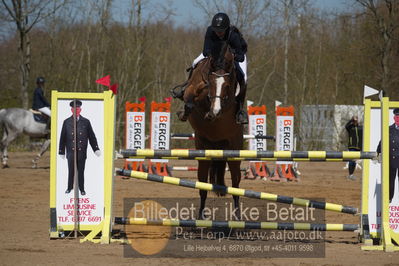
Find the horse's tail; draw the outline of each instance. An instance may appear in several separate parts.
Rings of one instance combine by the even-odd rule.
[[[4,127],[4,123],[5,119],[6,109],[0,109],[0,134],[2,134],[5,129]],[[4,151],[3,150],[3,141],[0,140],[0,152]]]
[[[224,174],[225,176],[226,161],[212,161],[210,169],[210,183],[225,187]],[[214,192],[219,196],[225,196],[226,194],[226,190],[224,189],[218,189]]]
[[[4,123],[6,111],[6,109],[0,109],[0,131],[2,128]]]

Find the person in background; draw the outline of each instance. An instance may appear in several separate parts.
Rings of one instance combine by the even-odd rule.
[[[45,79],[42,77],[38,77],[36,80],[37,87],[34,91],[33,96],[33,100],[32,109],[40,112],[48,116],[49,117],[51,117],[51,114],[50,105],[46,98],[45,98],[43,90],[44,89]]]
[[[358,118],[357,116],[353,116],[350,121],[349,120],[345,127],[349,135],[348,148],[349,151],[361,151],[362,149],[362,138],[363,130],[362,126],[359,125]],[[346,177],[351,180],[355,180],[354,172],[356,167],[356,161],[352,160],[350,161],[349,162],[349,168],[348,166],[349,175]]]

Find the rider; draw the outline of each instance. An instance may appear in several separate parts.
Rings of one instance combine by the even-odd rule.
[[[213,17],[211,25],[207,29],[205,36],[203,51],[193,62],[192,66],[188,70],[190,71],[188,79],[190,78],[193,70],[198,63],[203,59],[211,55],[212,48],[215,44],[217,42],[221,40],[227,41],[230,46],[233,50],[235,62],[239,73],[237,73],[240,91],[236,98],[239,107],[236,116],[237,123],[244,124],[248,124],[248,117],[247,113],[243,107],[245,98],[247,82],[247,59],[246,61],[247,44],[239,30],[234,26],[230,25],[230,20],[227,14],[223,13],[218,13]],[[183,99],[184,92],[189,80],[182,84],[184,85],[177,86],[178,90],[172,90],[173,97]]]
[[[51,114],[50,105],[46,98],[45,98],[43,90],[45,81],[46,80],[42,77],[37,77],[36,81],[37,87],[34,91],[33,96],[33,102],[32,109],[35,110],[39,111],[44,114],[50,117],[51,117]]]

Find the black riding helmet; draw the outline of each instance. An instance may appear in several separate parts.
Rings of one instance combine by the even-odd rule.
[[[213,17],[212,21],[212,25],[211,23],[212,29],[216,32],[223,32],[230,27],[230,20],[227,14],[223,13],[218,13]]]
[[[38,84],[44,84],[45,82],[45,81],[44,77],[37,77],[36,82]]]

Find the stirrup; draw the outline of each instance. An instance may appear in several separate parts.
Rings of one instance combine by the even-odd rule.
[[[175,86],[175,87],[170,90],[170,92],[173,98],[177,98],[183,100],[184,93],[185,89],[186,84],[187,86],[187,82],[184,82],[183,84]]]
[[[185,82],[181,84],[176,86],[170,90],[170,92],[173,98],[177,98],[183,100],[184,102],[183,96],[184,98],[184,93],[189,80],[192,74],[194,68],[191,66],[186,69],[186,72],[189,72],[189,76]],[[179,89],[177,92],[176,90],[179,88]]]

